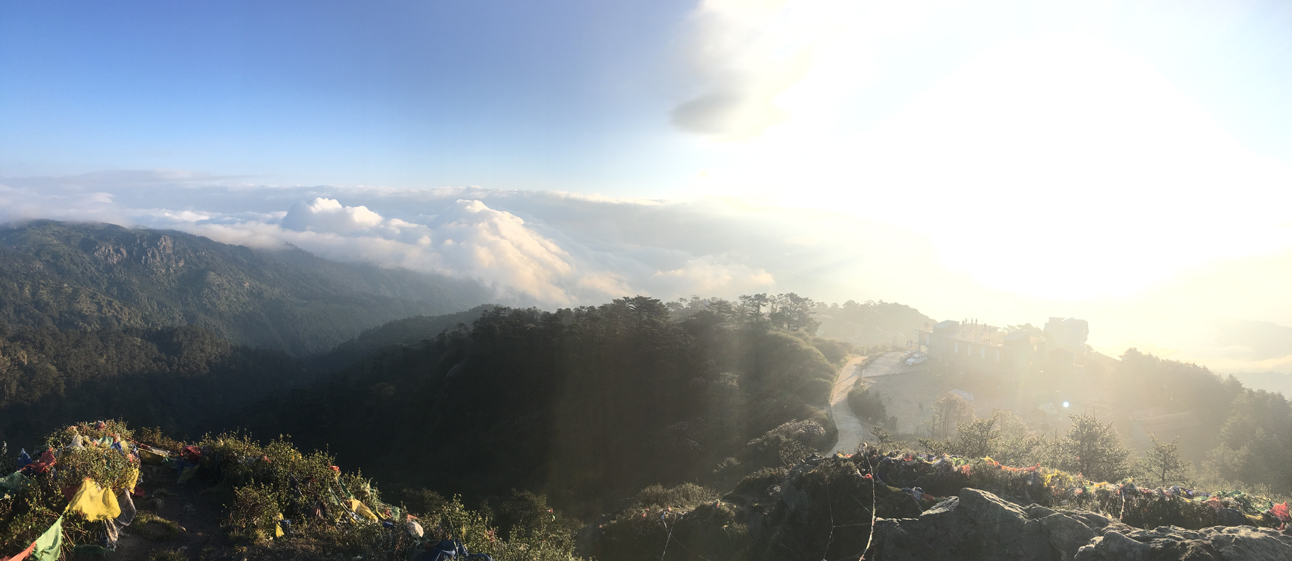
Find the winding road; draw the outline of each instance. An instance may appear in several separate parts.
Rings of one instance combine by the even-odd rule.
[[[856,367],[868,357],[854,357],[842,366],[838,374],[830,400],[832,415],[838,430],[838,439],[830,454],[840,452],[846,454],[854,453],[866,437],[873,425],[863,421],[856,417],[847,401],[848,393],[861,377],[876,378],[906,373],[914,370],[903,362],[905,355],[901,351],[886,353],[878,357],[863,371]]]
[[[844,364],[839,371],[830,399],[831,412],[838,431],[838,439],[836,445],[830,451],[831,455],[840,452],[846,454],[851,454],[856,451],[862,441],[867,429],[853,413],[847,399],[849,392],[862,374],[857,366],[868,357],[854,357]]]

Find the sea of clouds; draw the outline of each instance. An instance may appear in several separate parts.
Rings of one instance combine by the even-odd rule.
[[[885,300],[907,303],[935,318],[977,317],[994,324],[1043,323],[1049,316],[1080,317],[1091,320],[1091,345],[1113,356],[1132,346],[1169,358],[1202,362],[1228,372],[1287,371],[1292,363],[1292,347],[1259,343],[1286,324],[1287,295],[1281,288],[1292,253],[1237,259],[1182,275],[1131,296],[1073,299],[1032,297],[989,285],[954,264],[930,237],[919,231],[809,207],[761,207],[732,199],[657,200],[621,199],[557,192],[455,187],[424,189],[353,186],[270,186],[233,178],[172,170],[100,172],[75,176],[0,178],[0,223],[39,219],[104,222],[128,226],[178,230],[233,244],[266,249],[294,246],[332,260],[366,263],[474,280],[492,289],[495,303],[549,308],[600,304],[619,297],[641,294],[668,300],[693,296],[730,298],[758,292],[795,292],[826,302]],[[970,248],[1025,257],[1001,240],[973,239]],[[1246,321],[1244,330],[1232,328],[1232,320]]]
[[[8,178],[0,181],[0,221],[11,222],[42,218],[178,230],[228,243],[260,248],[294,246],[330,259],[395,267],[476,280],[492,288],[499,300],[561,306],[597,303],[625,295],[644,294],[667,298],[701,295],[733,296],[777,289],[777,279],[767,268],[817,243],[794,232],[804,229],[785,216],[771,216],[718,201],[676,202],[613,199],[556,192],[503,191],[478,188],[401,189],[370,187],[280,187],[246,184],[235,178],[168,170],[104,172],[67,177]]]

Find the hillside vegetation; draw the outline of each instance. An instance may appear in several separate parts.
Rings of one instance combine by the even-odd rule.
[[[907,341],[913,338],[915,330],[937,322],[912,307],[898,303],[879,301],[869,301],[861,303],[850,300],[842,304],[818,304],[814,310],[815,315],[820,324],[819,335],[848,342],[859,346],[882,345],[905,345]]]
[[[183,442],[155,429],[135,430],[123,422],[109,420],[74,424],[44,437],[50,451],[41,459],[0,480],[0,556],[13,555],[36,541],[34,558],[49,559],[90,557],[127,560],[214,559],[427,559],[434,559],[440,548],[486,555],[498,561],[552,561],[573,559],[570,529],[537,496],[518,494],[500,505],[500,513],[467,508],[455,498],[408,506],[385,500],[380,490],[360,473],[341,469],[327,453],[300,451],[285,439],[257,443],[240,434],[226,433]]]
[[[325,370],[334,370],[343,365],[347,365],[389,348],[416,345],[425,340],[433,338],[446,330],[454,330],[461,326],[468,326],[485,313],[497,307],[491,304],[478,306],[463,312],[439,315],[420,315],[392,321],[377,327],[365,330],[357,336],[324,353],[310,357],[310,362]]]
[[[783,449],[795,439],[772,430],[792,421],[806,421],[808,426],[780,431],[822,441],[830,424],[824,409],[837,367],[815,345],[834,351],[834,345],[773,323],[766,315],[750,312],[746,306],[712,305],[675,322],[665,304],[648,297],[622,298],[604,306],[546,311],[502,308],[486,311],[471,327],[448,332],[418,345],[392,349],[350,368],[315,388],[298,390],[257,406],[244,417],[257,434],[290,433],[303,447],[326,447],[340,458],[389,483],[479,498],[500,495],[513,487],[549,493],[555,504],[584,516],[603,512],[644,486],[720,478],[723,465],[737,476],[767,460],[781,466]],[[812,450],[801,447],[798,459]]]
[[[486,290],[476,283],[395,270],[330,262],[293,248],[272,251],[256,250],[173,231],[127,229],[111,225],[36,221],[21,226],[0,228],[0,320],[19,326],[85,330],[198,325],[235,343],[281,350],[297,355],[323,352],[369,328],[408,316],[456,312],[487,301]]]
[[[299,360],[279,352],[235,345],[200,327],[80,331],[45,328],[11,328],[0,322],[0,440],[23,446],[34,444],[40,435],[76,419],[116,417],[163,428],[176,435],[193,434],[237,424],[234,412],[276,392],[308,381],[310,375]]]
[[[1175,509],[1143,520],[1208,525],[1228,508],[1271,528],[1286,522],[1272,508],[1292,491],[1292,406],[1283,395],[1245,388],[1237,379],[1130,349],[1116,359],[1094,353],[1048,352],[1021,374],[945,364],[938,357],[857,388],[849,396],[855,412],[875,425],[872,446],[855,458],[812,459],[835,442],[827,401],[839,368],[851,354],[881,353],[930,319],[910,307],[881,301],[826,306],[792,293],[665,301],[641,296],[557,311],[443,304],[461,312],[417,316],[418,312],[477,289],[397,272],[328,263],[296,250],[254,251],[175,233],[43,222],[0,232],[0,440],[8,442],[0,468],[21,448],[43,452],[40,436],[89,419],[116,419],[146,427],[158,445],[186,439],[259,468],[231,477],[215,464],[211,477],[229,508],[253,513],[227,522],[229,539],[263,543],[275,526],[267,506],[300,514],[302,506],[291,502],[293,469],[314,478],[334,459],[361,472],[386,490],[363,499],[375,505],[442,514],[498,538],[474,546],[525,558],[522,549],[546,543],[557,558],[570,557],[575,521],[594,522],[579,533],[584,554],[610,559],[693,559],[670,540],[694,549],[698,559],[762,559],[786,547],[854,554],[865,544],[856,536],[836,540],[828,518],[868,527],[870,512],[858,501],[879,494],[881,516],[910,516],[971,484],[1015,501],[1105,509],[1140,491],[1133,483],[1172,490],[1161,505]],[[310,540],[269,555],[289,558],[368,555],[379,531],[331,534],[320,526]],[[44,520],[50,512],[31,510],[37,501],[58,502],[51,494],[6,505],[11,520]],[[1208,489],[1226,505],[1204,504],[1188,490]],[[1072,497],[1037,496],[1054,491],[1055,476]],[[23,533],[0,545],[9,549],[31,536]],[[970,473],[1009,476],[977,482]],[[1104,501],[1092,506],[1077,488]]]

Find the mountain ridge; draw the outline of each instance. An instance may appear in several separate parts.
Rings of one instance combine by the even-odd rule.
[[[79,224],[40,220],[23,224],[0,226],[0,320],[19,326],[77,329],[200,326],[236,343],[281,350],[297,356],[324,352],[370,328],[407,317],[458,312],[486,302],[490,296],[483,284],[402,270],[332,262],[293,247],[276,250],[261,250],[227,244],[172,230],[130,229],[102,223]]]

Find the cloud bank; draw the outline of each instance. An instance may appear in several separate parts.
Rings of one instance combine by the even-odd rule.
[[[626,295],[649,294],[667,298],[697,294],[733,296],[743,292],[775,287],[775,279],[768,271],[726,251],[730,244],[694,239],[688,248],[677,248],[675,235],[697,234],[702,221],[677,206],[647,201],[623,201],[566,194],[494,191],[476,188],[416,189],[246,186],[198,174],[162,170],[0,180],[0,222],[45,218],[174,229],[208,237],[218,241],[269,249],[289,244],[330,259],[367,263],[477,280],[492,288],[500,301],[555,306],[591,304]],[[662,224],[671,215],[672,228]]]
[[[1077,299],[1031,296],[984,283],[973,273],[946,266],[945,251],[929,232],[817,209],[752,206],[737,200],[703,199],[684,202],[615,199],[558,192],[509,191],[469,187],[429,189],[316,186],[274,187],[191,173],[139,171],[60,177],[0,178],[0,222],[47,218],[181,230],[224,242],[262,248],[295,246],[327,258],[474,279],[492,288],[498,303],[555,307],[598,304],[625,295],[644,294],[668,300],[695,295],[729,297],[759,292],[796,292],[826,302],[875,299],[907,303],[936,318],[978,317],[992,324],[1043,323],[1048,316],[1081,317],[1092,322],[1091,345],[1113,356],[1132,346],[1173,359],[1201,362],[1229,372],[1287,369],[1292,354],[1247,352],[1252,342],[1215,330],[1219,322],[1236,319],[1292,326],[1292,295],[1282,287],[1292,264],[1292,250],[1230,259],[1214,266],[1198,267],[1130,295]],[[994,251],[1016,256],[1017,238],[976,231],[969,246],[988,259]],[[1115,275],[1118,269],[1094,268],[1078,273]]]

